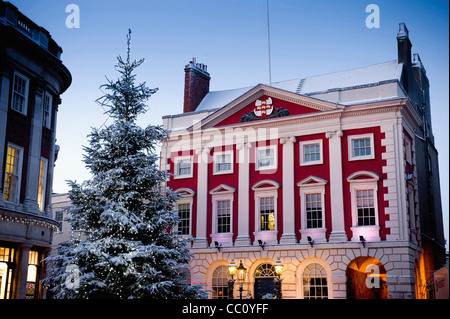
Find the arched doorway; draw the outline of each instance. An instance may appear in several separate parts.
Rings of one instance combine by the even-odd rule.
[[[255,277],[254,291],[254,295],[255,299],[261,299],[264,294],[270,293],[272,296],[274,292],[274,279],[276,275],[274,266],[268,263],[264,263],[257,267],[254,277]]]
[[[387,276],[385,268],[379,260],[375,258],[367,256],[368,257],[357,257],[349,264],[346,271],[347,279],[347,299],[388,299],[388,286],[386,282],[386,276]]]

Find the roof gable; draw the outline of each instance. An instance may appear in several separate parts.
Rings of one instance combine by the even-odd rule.
[[[207,128],[224,126],[255,121],[268,121],[280,117],[298,115],[317,112],[333,110],[345,107],[344,106],[314,98],[305,96],[290,92],[260,84],[229,103],[208,116],[191,129],[207,129]]]

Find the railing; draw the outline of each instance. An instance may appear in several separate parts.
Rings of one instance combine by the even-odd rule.
[[[47,30],[39,26],[20,12],[15,6],[8,2],[4,2],[0,0],[0,23],[13,27],[32,40],[46,50],[59,59],[62,52],[62,50],[52,38]]]

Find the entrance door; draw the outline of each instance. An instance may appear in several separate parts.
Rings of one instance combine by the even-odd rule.
[[[267,294],[268,293],[272,295],[273,295],[274,291],[274,278],[266,277],[268,278],[255,278],[255,285],[254,290],[255,298],[257,299],[261,299],[263,295]]]
[[[261,299],[263,295],[268,293],[272,295],[274,294],[274,287],[275,289],[274,279],[276,276],[274,266],[270,264],[262,264],[256,269],[255,273],[254,296],[255,299]]]

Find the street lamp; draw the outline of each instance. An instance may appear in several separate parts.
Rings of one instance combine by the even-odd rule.
[[[279,257],[278,256],[276,263],[274,264],[275,272],[276,273],[278,278],[276,278],[274,279],[275,283],[275,289],[274,293],[277,299],[282,299],[282,291],[281,287],[282,283],[281,275],[283,271],[284,267],[284,264],[282,264]]]
[[[238,266],[235,264],[234,260],[231,260],[230,264],[228,265],[228,269],[230,276],[231,274],[231,278],[228,282],[228,298],[230,299],[234,299],[234,294],[233,296],[234,290],[234,281],[235,283],[234,275],[236,275]]]
[[[240,260],[240,264],[241,265],[237,266],[233,259],[228,266],[228,271],[232,278],[228,281],[228,287],[229,289],[228,294],[228,298],[230,299],[234,299],[233,293],[234,291],[234,281],[235,283],[234,275],[237,275],[237,279],[239,283],[240,300],[241,298],[242,300],[243,284],[243,283],[245,279],[245,274],[247,269],[243,266],[242,260]]]

